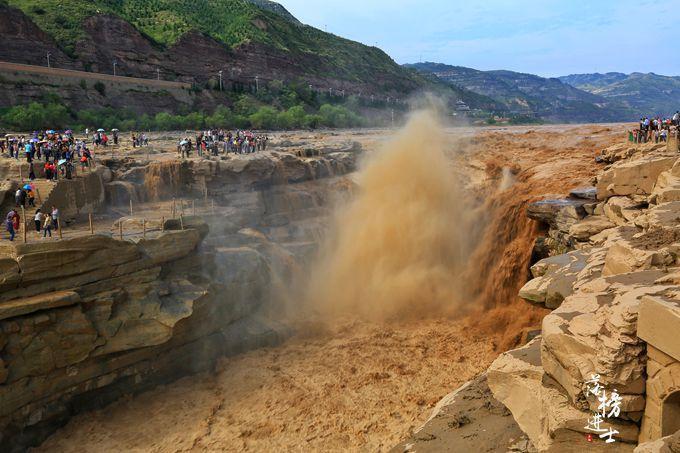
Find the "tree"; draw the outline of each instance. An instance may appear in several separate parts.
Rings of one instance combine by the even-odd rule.
[[[249,119],[251,124],[253,128],[258,129],[272,129],[276,126],[277,118],[277,113],[275,109],[267,106],[263,106],[256,112],[250,115]]]
[[[166,112],[160,112],[155,115],[154,120],[155,125],[157,129],[164,130],[175,130],[177,125],[177,121],[174,116]]]

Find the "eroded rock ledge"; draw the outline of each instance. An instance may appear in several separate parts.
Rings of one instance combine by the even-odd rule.
[[[219,357],[275,343],[291,334],[288,328],[261,314],[271,300],[272,285],[285,284],[300,263],[311,255],[323,230],[331,197],[347,188],[346,181],[331,177],[353,171],[358,150],[320,152],[311,157],[272,152],[223,160],[185,161],[169,160],[152,164],[112,159],[86,176],[49,185],[49,199],[60,207],[64,221],[82,222],[83,209],[106,213],[117,204],[152,203],[176,197],[201,197],[208,194],[215,203],[214,213],[203,218],[184,216],[182,222],[168,218],[153,231],[130,240],[118,240],[110,231],[92,235],[88,233],[59,241],[0,243],[0,450],[17,453],[37,444],[76,413],[104,406],[123,395],[138,392],[188,374],[209,370]],[[12,161],[0,169],[7,180],[8,192],[16,185],[17,169]],[[140,219],[113,217],[111,222],[133,224]],[[89,192],[70,186],[91,184]]]
[[[246,347],[243,338],[264,344],[275,340],[280,332],[250,316],[264,300],[270,283],[269,266],[261,253],[249,248],[222,248],[199,254],[195,252],[202,239],[198,229],[189,228],[182,231],[167,231],[152,239],[131,242],[96,236],[43,244],[20,245],[4,251],[14,257],[3,260],[3,280],[0,307],[0,422],[3,451],[21,450],[24,446],[33,444],[66,420],[72,413],[111,401],[122,394],[138,391],[180,375],[208,369],[218,356]],[[238,269],[215,265],[236,258],[239,263]]]

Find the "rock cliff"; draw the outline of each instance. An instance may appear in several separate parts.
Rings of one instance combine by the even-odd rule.
[[[138,392],[186,374],[210,369],[218,357],[277,342],[288,335],[288,328],[265,316],[273,300],[271,288],[289,282],[299,263],[315,251],[329,208],[330,194],[339,182],[335,177],[354,170],[355,151],[339,151],[306,159],[286,153],[267,152],[238,158],[147,163],[115,160],[105,161],[94,171],[72,180],[60,180],[45,201],[62,207],[64,221],[82,221],[83,212],[106,213],[134,197],[135,203],[143,206],[183,197],[211,195],[216,214],[192,217],[188,211],[180,220],[169,218],[144,234],[122,240],[109,232],[75,235],[61,241],[0,243],[0,443],[5,451],[19,451],[38,443],[77,412],[102,406],[122,395]],[[5,162],[4,173],[11,180],[18,169]],[[135,218],[119,219],[112,215],[110,220],[135,222]]]
[[[614,146],[605,150],[600,159],[609,163],[596,179],[594,187],[573,191],[569,198],[542,200],[529,207],[528,215],[542,224],[546,233],[541,245],[549,244],[552,255],[535,263],[531,268],[532,278],[518,294],[529,303],[542,305],[553,311],[544,318],[540,336],[521,348],[502,354],[488,369],[486,377],[493,400],[499,402],[511,412],[515,422],[530,442],[517,451],[603,451],[648,452],[672,451],[678,437],[668,437],[680,430],[680,347],[675,333],[680,326],[680,199],[677,195],[680,191],[680,157],[674,143],[631,146]],[[589,389],[594,375],[608,394],[618,392],[620,412],[602,422],[616,431],[614,444],[606,444],[588,428],[601,403]]]

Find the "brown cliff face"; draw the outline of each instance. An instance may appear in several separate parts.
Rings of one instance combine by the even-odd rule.
[[[335,67],[332,61],[315,54],[285,51],[260,43],[247,43],[231,49],[210,37],[196,31],[187,32],[172,46],[163,48],[143,35],[129,23],[118,17],[104,14],[91,17],[83,22],[82,27],[87,37],[76,44],[73,58],[61,51],[55,42],[21,11],[5,5],[0,6],[0,61],[46,66],[46,53],[50,51],[52,67],[84,70],[107,74],[113,73],[113,60],[117,62],[117,75],[154,79],[160,74],[161,79],[195,83],[201,86],[209,80],[216,80],[218,71],[223,70],[225,88],[235,83],[242,87],[254,88],[256,75],[262,80],[303,81],[316,87],[359,93],[384,92],[389,91],[391,95],[403,95],[403,90],[417,89],[417,84],[406,76],[384,75],[376,71],[373,77],[362,79],[342,68]],[[56,83],[66,93],[59,93],[69,105],[79,108],[95,105],[120,108],[127,106],[136,111],[152,113],[177,110],[180,105],[202,108],[228,103],[227,97],[217,92],[202,91],[190,102],[171,96],[147,96],[124,92],[102,98],[90,87],[86,93],[77,93],[66,83],[60,81]],[[0,105],[10,105],[37,100],[48,90],[47,85],[38,87],[30,85],[0,84]]]
[[[59,46],[28,17],[19,10],[0,4],[0,60],[38,65],[47,65],[46,53],[51,52],[50,61],[54,66],[72,69],[82,69],[80,63],[73,60],[57,47]]]
[[[168,219],[139,237],[122,239],[106,233],[67,237],[59,241],[0,243],[0,443],[2,451],[17,452],[36,445],[74,414],[103,405],[123,395],[145,390],[187,374],[210,370],[219,357],[273,344],[289,334],[287,328],[263,319],[257,311],[270,305],[272,289],[291,280],[295,270],[315,249],[315,236],[308,232],[321,230],[335,188],[333,174],[341,175],[355,168],[355,155],[344,151],[305,159],[282,153],[264,152],[224,161],[166,161],[130,168],[104,160],[98,170],[73,180],[60,180],[45,202],[60,206],[62,220],[70,220],[80,212],[101,212],[114,207],[111,185],[122,184],[122,202],[127,203],[135,191],[154,201],[153,208],[158,210],[158,201],[174,197],[198,197],[209,191],[215,202],[212,215]],[[0,165],[0,174],[16,177],[15,166]],[[70,187],[71,183],[87,185],[87,189]],[[89,200],[80,200],[85,192]]]

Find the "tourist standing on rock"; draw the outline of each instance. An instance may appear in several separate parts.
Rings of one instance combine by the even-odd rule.
[[[41,211],[41,209],[37,209],[34,217],[34,221],[36,232],[39,236],[41,229],[43,219],[43,215]]]
[[[44,217],[43,226],[43,238],[47,237],[48,233],[50,238],[52,237],[51,230],[52,232],[52,227],[54,223],[53,219],[49,213],[46,213]]]
[[[57,230],[59,226],[59,216],[60,214],[59,209],[54,206],[53,205],[52,210],[52,211],[50,216],[53,228]]]
[[[26,193],[23,188],[20,188],[16,191],[15,196],[16,206],[19,207],[17,206],[25,207],[26,199]]]
[[[6,217],[6,228],[10,236],[9,240],[13,242],[15,235],[14,223],[14,219],[17,215],[16,211],[13,209],[11,210],[10,210]]]
[[[32,189],[29,189],[27,192],[27,196],[28,206],[31,207],[35,207],[35,195]]]

